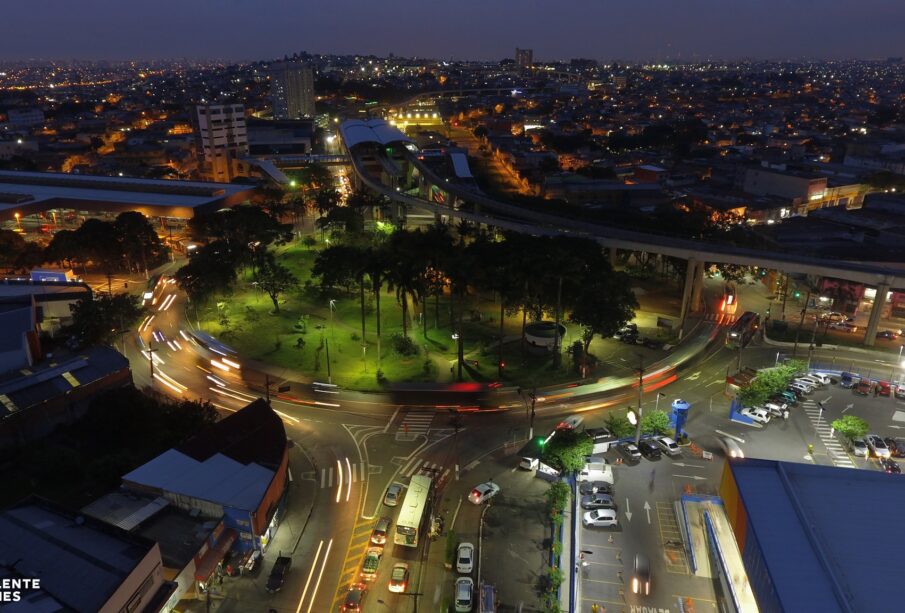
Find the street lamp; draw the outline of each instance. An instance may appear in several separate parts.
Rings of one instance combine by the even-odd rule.
[[[526,398],[522,389],[518,388],[517,392],[519,396],[521,396],[525,405],[526,413],[526,417],[529,421],[529,428],[528,439],[529,441],[533,439],[533,424],[535,415],[536,395],[536,388],[533,388]],[[529,410],[528,399],[531,398],[530,411]]]

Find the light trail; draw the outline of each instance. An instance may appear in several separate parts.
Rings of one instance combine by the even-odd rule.
[[[341,499],[343,479],[343,474],[341,462],[337,458],[337,470],[338,480],[336,497],[335,502],[339,503]]]

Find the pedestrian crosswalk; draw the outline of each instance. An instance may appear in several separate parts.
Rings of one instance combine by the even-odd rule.
[[[429,434],[433,420],[436,414],[434,410],[416,410],[406,413],[395,434],[395,441],[410,441],[414,440],[419,436],[426,436]]]
[[[839,467],[854,468],[856,467],[844,448],[835,436],[825,414],[822,414],[821,410],[815,401],[811,400],[804,400],[801,404],[802,408],[815,428],[816,432],[826,448],[829,456],[835,466]]]
[[[715,322],[721,325],[728,325],[733,324],[736,318],[736,315],[732,315],[721,313],[711,313],[713,312],[704,314],[704,319],[707,321]]]
[[[450,474],[450,469],[436,463],[431,462],[417,457],[410,460],[404,465],[400,471],[400,475],[409,478],[416,474],[423,474],[431,477],[436,481],[444,480]]]
[[[320,472],[320,488],[331,488],[335,485],[343,483],[347,483],[347,479],[351,478],[351,482],[355,483],[366,479],[368,473],[366,463],[350,463],[346,465],[339,464],[337,467],[332,467],[322,468]]]

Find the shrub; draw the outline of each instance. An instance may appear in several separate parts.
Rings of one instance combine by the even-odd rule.
[[[561,481],[553,482],[546,493],[547,508],[551,515],[551,517],[561,515],[568,503],[570,493],[570,489],[568,485]]]
[[[376,372],[376,379],[378,383],[378,384],[383,385],[387,383],[388,381],[382,369],[378,369]]]
[[[391,341],[393,349],[396,353],[402,356],[407,357],[415,356],[419,353],[419,349],[415,342],[410,338],[397,333],[396,333],[391,336]]]

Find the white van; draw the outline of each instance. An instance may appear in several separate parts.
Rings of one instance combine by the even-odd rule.
[[[808,376],[816,379],[820,381],[824,385],[829,385],[832,381],[830,375],[823,373],[815,372],[811,372]]]
[[[591,463],[587,463],[583,469],[578,474],[578,481],[603,481],[610,484],[614,483],[612,467],[602,462],[595,462]]]
[[[809,395],[813,392],[813,387],[803,382],[794,381],[789,384],[790,388],[797,390],[804,394]]]

